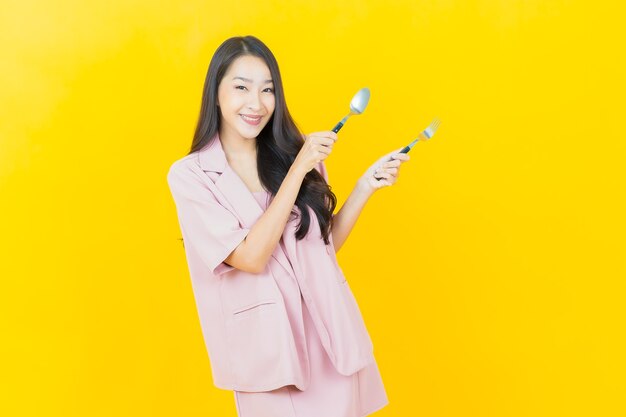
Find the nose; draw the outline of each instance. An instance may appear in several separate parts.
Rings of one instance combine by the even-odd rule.
[[[248,107],[248,108],[252,110],[257,111],[260,109],[261,105],[261,99],[258,93],[252,93],[254,94],[249,94]]]

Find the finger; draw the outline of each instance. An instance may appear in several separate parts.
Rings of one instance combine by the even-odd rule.
[[[316,137],[316,143],[323,144],[321,145],[328,146],[333,145],[335,141],[331,138],[323,137]]]
[[[331,130],[329,131],[325,131],[319,132],[321,136],[329,138],[334,140],[335,142],[338,138],[338,137],[337,133],[336,133]]]
[[[386,170],[392,177],[393,178],[397,178],[399,175],[399,169],[397,168],[390,168]]]
[[[398,149],[388,153],[386,156],[391,156],[395,154],[400,153],[401,150],[405,148],[403,147],[399,148]]]
[[[402,161],[398,160],[391,160],[393,161],[388,161],[383,164],[382,165],[383,168],[389,168],[396,167],[400,166],[400,165]]]
[[[334,143],[330,142],[332,143],[323,143],[319,144],[320,149],[321,148],[328,149],[332,149],[334,144]]]
[[[315,136],[315,137],[332,139],[334,143],[338,138],[338,134],[332,131],[321,131],[319,132],[315,132],[310,134],[311,136]]]
[[[327,155],[331,154],[332,148],[331,146],[325,147],[327,146],[321,146],[317,149],[319,151],[317,152]]]
[[[392,174],[389,173],[384,171],[382,171],[380,172],[375,173],[375,174],[376,177],[389,179],[392,178]]]
[[[396,160],[407,161],[411,158],[410,157],[408,154],[404,153],[397,153],[393,155],[392,154],[392,158]]]
[[[384,160],[388,161],[396,159],[407,159],[408,161],[408,155],[405,153],[398,152],[404,148],[400,148],[399,150],[393,151],[383,156],[380,160]],[[401,157],[394,157],[397,155],[405,155],[405,157],[399,156]]]

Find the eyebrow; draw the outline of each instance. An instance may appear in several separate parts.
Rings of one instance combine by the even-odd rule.
[[[238,76],[237,76],[233,78],[233,80],[238,79],[242,80],[246,82],[253,82],[253,80],[246,78]],[[273,80],[269,79],[264,81],[266,82],[264,83],[273,83]]]

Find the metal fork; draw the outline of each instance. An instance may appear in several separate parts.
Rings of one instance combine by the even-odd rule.
[[[436,117],[435,117],[428,127],[418,135],[419,136],[408,145],[403,148],[399,153],[408,153],[417,142],[421,140],[426,140],[430,139],[434,135],[440,124],[440,120]],[[384,177],[374,177],[378,180],[384,179]],[[389,159],[392,160],[394,159]]]
[[[440,124],[440,120],[438,118],[434,118],[430,125],[423,131],[419,134],[417,138],[399,152],[402,153],[408,153],[417,142],[421,140],[426,140],[430,139],[434,135]]]

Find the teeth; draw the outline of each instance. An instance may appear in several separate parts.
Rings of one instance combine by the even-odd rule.
[[[243,118],[250,121],[255,122],[260,120],[260,117],[254,118],[249,117],[244,115],[242,115]]]

